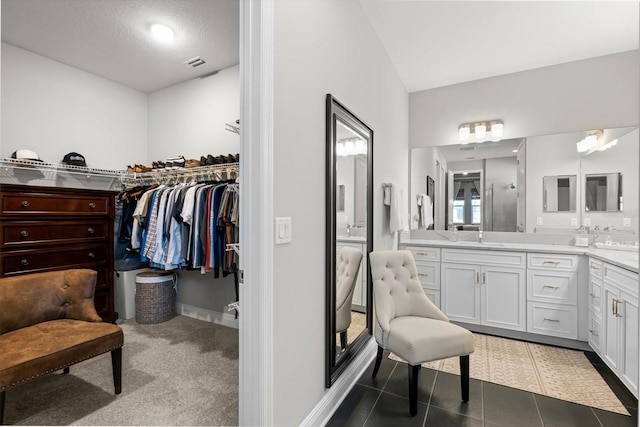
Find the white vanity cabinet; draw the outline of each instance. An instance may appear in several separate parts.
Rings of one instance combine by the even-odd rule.
[[[638,347],[638,274],[604,262],[602,268],[603,273],[602,304],[602,318],[599,354],[605,362],[637,398],[638,396],[638,362],[639,358]]]
[[[419,279],[427,297],[438,307],[441,308],[440,260],[441,248],[413,246],[403,246],[402,249],[411,251],[416,264]]]
[[[578,293],[577,289],[578,277],[578,265],[579,259],[577,255],[529,253],[527,257],[527,332],[572,339],[578,339]]]
[[[441,250],[441,308],[450,320],[493,327],[522,331],[526,330],[526,267],[524,253],[481,250],[447,249]]]
[[[339,239],[336,244],[336,254],[339,254],[344,247],[352,247],[362,251],[363,256],[355,285],[352,302],[352,310],[364,312],[366,305],[366,286],[368,267],[367,268],[368,257],[366,249],[366,243],[341,241]]]

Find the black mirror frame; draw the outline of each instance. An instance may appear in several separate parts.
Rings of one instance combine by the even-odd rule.
[[[326,370],[325,385],[328,389],[346,368],[366,343],[373,330],[372,315],[373,307],[372,284],[369,268],[365,273],[367,277],[366,286],[366,329],[349,345],[339,359],[335,358],[336,340],[335,328],[336,324],[335,284],[336,278],[336,196],[335,192],[336,184],[336,158],[335,141],[336,137],[335,120],[338,116],[341,121],[368,138],[367,149],[367,249],[363,257],[367,257],[373,249],[373,139],[374,133],[372,129],[330,94],[326,94],[326,101],[326,263],[326,314],[326,356]]]

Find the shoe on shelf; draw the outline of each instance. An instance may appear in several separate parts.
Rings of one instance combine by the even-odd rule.
[[[200,165],[203,166],[207,165],[208,164],[207,161],[207,157],[205,156],[201,156],[200,159]]]
[[[165,162],[165,164],[164,169],[167,170],[173,169],[173,159],[171,158],[167,158]]]
[[[210,154],[208,154],[207,157],[206,161],[206,165],[214,165],[219,163],[216,158],[215,158]]]
[[[173,169],[184,168],[186,162],[184,156],[178,156],[173,158]]]
[[[199,160],[195,159],[189,159],[185,161],[185,166],[186,168],[190,168],[197,167],[201,165],[201,163]]]

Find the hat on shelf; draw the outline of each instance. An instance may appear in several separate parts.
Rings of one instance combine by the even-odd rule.
[[[74,152],[70,152],[63,157],[62,163],[68,165],[79,166],[86,167],[86,163],[85,158],[84,156],[78,153]]]
[[[43,162],[39,157],[37,153],[34,151],[26,149],[21,149],[14,151],[11,155],[11,159],[22,160],[26,160],[39,162]]]

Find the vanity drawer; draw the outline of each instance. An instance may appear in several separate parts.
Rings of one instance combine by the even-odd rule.
[[[472,263],[486,266],[490,265],[494,266],[517,267],[525,267],[526,263],[526,254],[521,252],[493,251],[482,249],[476,250],[454,249],[442,249],[441,258],[443,262],[462,263],[468,264]]]
[[[536,270],[528,270],[527,289],[528,295],[528,299],[533,300],[558,304],[570,304],[575,305],[577,302],[577,276],[576,272]]]
[[[4,222],[0,224],[0,231],[2,247],[10,248],[15,247],[41,245],[57,245],[78,243],[96,241],[105,241],[108,235],[109,223],[106,219],[96,221],[20,221]]]
[[[29,217],[46,215],[53,216],[101,216],[113,215],[114,207],[114,201],[113,197],[107,196],[90,196],[67,194],[43,194],[35,192],[25,192],[21,194],[11,193],[0,193],[0,207],[2,215],[11,216]]]
[[[588,338],[588,342],[592,349],[596,350],[596,353],[601,354],[600,345],[601,347],[600,335],[601,337],[601,324],[600,319],[590,314],[589,319]]]
[[[57,248],[13,251],[0,254],[1,265],[2,269],[1,274],[5,276],[46,271],[52,271],[73,268],[89,268],[103,264],[108,262],[108,248],[104,245],[91,246],[90,244],[85,246],[80,246],[66,247],[62,250]]]
[[[527,332],[573,339],[577,339],[577,307],[569,305],[550,304],[539,302],[528,302],[527,307],[527,314],[528,318],[527,327]]]
[[[411,251],[415,261],[440,261],[440,248],[425,247],[413,246],[405,246],[405,250]]]
[[[626,290],[636,297],[638,294],[638,274],[607,263],[603,263],[603,280],[618,286]]]
[[[527,265],[528,268],[539,268],[559,270],[576,270],[578,265],[578,255],[550,254],[541,254],[529,253]]]
[[[598,316],[601,316],[602,308],[602,282],[598,279],[594,277],[591,277],[589,283],[589,291],[588,300],[589,308],[592,312]]]
[[[596,277],[601,279],[603,275],[603,262],[597,259],[593,258],[589,258],[589,273],[592,277]]]
[[[418,273],[418,278],[423,288],[436,289],[440,289],[440,263],[436,262],[417,261],[416,265]]]
[[[429,289],[423,288],[427,297],[439,308],[440,308],[440,291]]]

